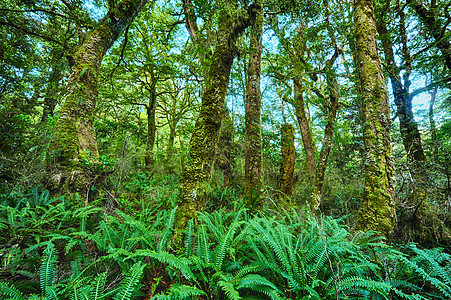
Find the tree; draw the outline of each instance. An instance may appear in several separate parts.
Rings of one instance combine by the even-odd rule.
[[[232,64],[237,52],[235,42],[238,37],[255,19],[259,7],[254,4],[236,10],[228,1],[222,0],[218,2],[217,39],[210,58],[210,65],[206,79],[206,84],[202,99],[201,107],[190,142],[189,160],[183,172],[181,183],[182,196],[180,201],[177,219],[177,228],[183,228],[188,219],[196,216],[198,211],[202,211],[205,207],[205,186],[210,180],[211,172],[219,130],[221,125],[225,98]]]
[[[245,193],[244,198],[248,206],[253,206],[257,194],[261,193],[263,172],[262,165],[262,148],[261,125],[261,92],[260,88],[261,68],[262,41],[263,25],[263,9],[256,0],[256,4],[259,8],[257,12],[256,18],[251,27],[250,45],[249,46],[250,52],[247,71],[246,98],[245,115],[245,148],[246,152],[245,161]],[[258,205],[261,209],[261,200]]]
[[[94,112],[97,96],[97,84],[100,65],[106,52],[131,23],[137,14],[148,0],[123,0],[111,8],[108,12],[98,23],[97,28],[88,33],[83,42],[74,53],[73,64],[68,80],[68,88],[63,105],[59,112],[59,117],[55,129],[55,135],[52,148],[55,152],[54,160],[58,164],[51,177],[54,186],[58,189],[63,188],[71,193],[78,192],[87,200],[89,193],[89,188],[92,183],[90,176],[83,167],[84,161],[97,162],[99,158],[99,154],[93,125],[94,119]]]
[[[354,59],[359,78],[359,95],[362,112],[363,134],[365,153],[365,179],[362,203],[359,212],[358,225],[361,230],[376,230],[382,232],[385,236],[390,237],[396,224],[394,209],[394,190],[393,181],[394,169],[392,159],[392,153],[390,133],[390,121],[388,96],[379,56],[377,50],[377,41],[376,20],[374,11],[373,0],[356,0],[354,4],[354,14],[356,35]]]
[[[286,123],[281,126],[281,142],[282,164],[280,170],[280,177],[279,188],[285,197],[285,195],[289,197],[292,195],[295,164],[295,150],[294,139],[295,141],[294,126],[291,124],[286,124]]]
[[[311,187],[311,196],[309,200],[309,204],[313,212],[317,210],[321,201],[323,184],[326,169],[333,138],[336,117],[339,106],[340,88],[334,68],[335,61],[343,51],[338,47],[329,18],[330,13],[328,1],[324,1],[324,20],[325,26],[321,25],[316,28],[309,28],[308,18],[298,20],[298,27],[291,38],[285,36],[285,31],[280,28],[277,18],[273,18],[272,27],[289,58],[291,69],[287,75],[275,74],[276,77],[284,77],[281,81],[285,81],[292,76],[294,97],[286,96],[282,98],[294,107],[301,135],[305,153],[305,180]],[[313,134],[314,125],[310,114],[308,93],[312,94],[318,98],[318,105],[326,120],[321,150],[318,152]],[[308,44],[308,36],[313,32],[319,36],[323,31],[334,53],[330,58],[326,59],[324,53],[315,53],[317,57],[311,54],[317,49],[310,43]],[[322,80],[318,80],[321,75],[325,77],[325,92],[321,87]],[[316,62],[312,63],[312,57],[316,58]],[[286,23],[286,27],[290,28],[290,23]],[[314,11],[313,16],[319,16]]]
[[[377,19],[377,29],[380,37],[385,58],[385,62],[393,91],[394,101],[397,107],[397,111],[396,115],[399,119],[400,125],[400,131],[404,146],[408,157],[411,162],[420,162],[426,159],[423,149],[420,135],[417,124],[415,121],[412,109],[412,97],[409,90],[411,84],[410,75],[412,71],[412,60],[407,42],[407,37],[405,25],[405,16],[403,10],[398,7],[398,13],[400,17],[399,31],[401,35],[404,66],[400,67],[396,63],[392,39],[388,30],[386,22],[384,18],[386,12],[389,8],[390,2],[388,1],[378,10]],[[402,68],[405,71],[401,77]]]

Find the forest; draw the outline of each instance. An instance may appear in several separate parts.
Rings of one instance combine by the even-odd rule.
[[[451,0],[1,0],[0,13],[0,299],[86,299],[225,300],[256,299],[451,299]]]

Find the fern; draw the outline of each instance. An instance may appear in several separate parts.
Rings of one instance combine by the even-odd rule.
[[[25,298],[22,292],[21,292],[11,284],[0,282],[0,296],[4,296],[8,298],[2,298],[5,299],[24,300]]]
[[[133,298],[134,294],[138,289],[140,285],[140,279],[144,270],[145,264],[139,262],[134,264],[125,277],[117,289],[117,294],[112,298],[115,300],[129,300]]]
[[[103,290],[106,283],[107,273],[105,272],[103,272],[96,277],[91,287],[90,300],[100,300],[104,298],[104,295]]]
[[[165,294],[157,295],[150,299],[155,300],[179,300],[177,299],[183,300],[188,299],[190,300],[194,298],[192,297],[199,296],[205,296],[206,294],[205,292],[201,290],[194,287],[185,285],[176,284],[172,286],[171,287],[166,295]]]
[[[47,247],[44,252],[44,257],[41,265],[40,272],[40,284],[41,290],[46,296],[49,292],[50,287],[53,285],[56,276],[57,254],[55,249],[53,243],[49,243]]]
[[[241,298],[239,295],[238,291],[235,289],[232,283],[220,280],[219,282],[218,280],[218,284],[222,289],[225,293],[228,299],[233,300],[240,300]]]
[[[232,239],[235,234],[236,230],[241,226],[243,222],[234,222],[230,227],[229,229],[222,239],[217,249],[215,264],[218,269],[221,269],[225,255],[226,255],[226,251],[230,244],[231,239]]]

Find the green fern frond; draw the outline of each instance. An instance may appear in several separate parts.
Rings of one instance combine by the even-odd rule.
[[[94,281],[91,286],[90,300],[100,300],[104,298],[104,288],[106,283],[107,275],[107,274],[108,273],[104,272],[100,274],[94,279]]]
[[[409,266],[425,280],[438,289],[445,297],[450,298],[451,298],[451,287],[443,282],[437,278],[432,276],[427,272],[426,272],[424,268],[420,267],[414,260],[410,260],[404,257],[400,257],[400,261],[401,259],[405,264]]]
[[[226,251],[229,246],[232,239],[235,234],[236,230],[244,223],[242,222],[234,222],[236,223],[232,223],[232,224],[227,232],[222,238],[217,249],[216,258],[215,264],[218,269],[221,269],[225,255],[226,255]]]
[[[207,263],[210,263],[210,245],[205,225],[201,225],[198,231],[197,241],[196,254],[198,256],[204,261]]]
[[[47,247],[44,251],[44,255],[42,263],[40,269],[40,284],[42,293],[45,295],[47,294],[47,290],[53,285],[56,275],[57,255],[56,251],[53,244],[49,243]]]
[[[0,282],[0,296],[4,296],[9,298],[3,298],[5,299],[24,300],[25,298],[23,294],[12,284],[9,284],[4,282]]]
[[[138,250],[132,255],[130,255],[130,258],[138,257],[139,256],[143,257],[148,256],[158,261],[163,263],[168,264],[173,268],[180,270],[183,276],[188,280],[195,280],[195,277],[189,267],[189,260],[185,258],[179,258],[170,253],[164,252],[159,252],[143,250]]]
[[[168,248],[168,242],[171,240],[169,239],[173,229],[173,226],[175,218],[177,207],[175,207],[171,212],[167,221],[166,224],[162,237],[157,248],[158,251],[166,251]]]
[[[218,284],[224,292],[228,299],[233,300],[241,300],[241,297],[240,297],[238,292],[234,287],[232,283],[221,280],[217,282],[219,283]]]
[[[125,277],[122,281],[117,289],[117,294],[112,298],[115,300],[130,300],[133,298],[134,294],[138,289],[140,285],[140,280],[144,270],[145,264],[140,262],[136,262],[133,266],[127,273]]]
[[[191,286],[175,284],[169,289],[168,295],[170,295],[170,299],[182,299],[180,300],[188,299],[192,299],[196,297],[197,296],[206,296],[205,292],[201,290]]]
[[[186,257],[190,257],[193,253],[194,245],[194,224],[192,219],[191,218],[188,222],[187,230],[186,230],[185,249],[185,255]]]
[[[348,277],[340,282],[339,285],[340,289],[345,292],[362,291],[376,292],[384,297],[388,295],[391,288],[390,284],[360,277]]]

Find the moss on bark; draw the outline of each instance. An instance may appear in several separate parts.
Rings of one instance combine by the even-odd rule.
[[[223,181],[223,186],[230,186],[232,179],[232,158],[231,154],[232,150],[233,127],[233,123],[228,110],[225,106],[224,111],[223,119],[219,135],[218,146],[218,152],[214,163],[218,166],[222,173]]]
[[[279,182],[280,191],[283,193],[281,197],[283,199],[287,198],[285,196],[291,197],[292,193],[294,180],[295,158],[294,132],[294,126],[290,124],[283,124],[281,128],[281,142],[282,164],[280,170],[280,184]]]
[[[374,230],[382,232],[386,237],[390,237],[396,224],[394,209],[394,193],[393,182],[394,168],[392,162],[392,155],[390,133],[390,123],[388,95],[377,50],[376,22],[372,0],[356,0],[354,4],[354,15],[356,27],[356,38],[355,61],[359,76],[359,95],[361,103],[363,127],[363,133],[365,152],[365,182],[362,203],[359,212],[358,227],[363,230]]]
[[[245,160],[245,192],[244,199],[247,206],[261,209],[263,203],[260,198],[255,200],[256,195],[260,195],[263,183],[262,180],[263,175],[262,156],[261,118],[261,92],[260,88],[261,70],[262,39],[263,27],[263,11],[261,7],[257,14],[255,21],[251,26],[250,49],[250,53],[247,72],[247,82],[246,91],[247,99],[245,109],[245,149],[246,153]]]
[[[60,193],[72,193],[77,192],[87,200],[90,185],[93,181],[92,176],[85,167],[85,163],[97,163],[99,155],[94,128],[94,113],[97,96],[97,81],[99,69],[104,55],[114,42],[131,22],[147,0],[125,0],[118,3],[99,23],[98,27],[86,35],[82,45],[76,50],[73,59],[74,63],[67,84],[68,88],[63,105],[59,113],[59,118],[55,127],[55,136],[51,147],[53,154],[48,162],[52,173],[49,184]]]
[[[205,91],[202,97],[202,104],[191,138],[189,160],[184,168],[180,185],[181,189],[181,196],[176,217],[175,227],[180,229],[186,226],[188,220],[197,216],[197,212],[204,210],[206,201],[205,188],[211,177],[211,172],[219,130],[221,126],[223,110],[233,60],[236,55],[236,39],[249,25],[255,17],[257,5],[253,4],[245,10],[233,13],[221,4],[218,22],[217,43],[214,48],[208,73]]]

